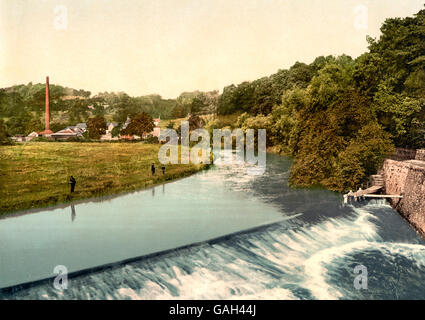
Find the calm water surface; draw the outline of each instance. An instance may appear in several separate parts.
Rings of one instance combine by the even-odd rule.
[[[179,181],[101,202],[90,202],[0,220],[0,288],[55,276],[52,271],[56,265],[64,265],[72,272],[168,250],[166,254],[162,254],[94,272],[88,272],[70,279],[67,290],[61,291],[54,289],[51,279],[12,293],[0,293],[1,299],[366,299],[425,299],[425,243],[389,205],[379,200],[343,207],[341,195],[324,190],[288,189],[287,184],[290,162],[287,158],[268,155],[266,173],[261,176],[248,176],[245,167],[237,166],[216,167]],[[353,268],[358,265],[365,265],[368,271],[368,290],[356,290],[353,284],[356,275]],[[188,248],[177,248],[196,243]]]

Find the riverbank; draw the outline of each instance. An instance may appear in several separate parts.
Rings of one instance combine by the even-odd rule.
[[[72,201],[133,191],[190,175],[203,169],[203,165],[167,165],[165,175],[161,171],[158,159],[159,144],[128,143],[50,143],[39,142],[0,147],[0,215],[28,209],[39,208]],[[68,182],[70,174],[78,180],[75,191],[71,196]],[[153,162],[157,168],[156,175],[151,175],[151,166]]]

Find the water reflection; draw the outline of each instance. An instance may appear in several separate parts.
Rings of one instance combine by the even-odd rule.
[[[75,207],[72,203],[71,206],[71,219],[73,223],[75,219],[76,218],[76,214]]]
[[[152,188],[152,197],[156,196],[155,195],[155,188]]]

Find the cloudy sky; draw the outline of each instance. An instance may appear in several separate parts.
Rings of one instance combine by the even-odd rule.
[[[176,97],[183,91],[222,89],[226,85],[259,78],[291,66],[297,61],[311,63],[316,56],[347,53],[355,58],[367,49],[366,35],[378,36],[380,27],[385,18],[411,16],[425,6],[423,0],[177,0],[0,0],[0,87],[31,82],[43,82],[47,74],[53,83],[93,92],[108,91],[124,91],[132,95],[156,93],[168,98]]]

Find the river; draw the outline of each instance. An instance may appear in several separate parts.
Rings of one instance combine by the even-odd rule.
[[[46,209],[39,212],[0,219],[0,289],[54,277],[54,266],[64,265],[70,273],[85,270],[69,278],[67,290],[55,290],[52,279],[40,281],[16,290],[2,290],[0,299],[425,299],[425,242],[385,201],[376,200],[343,206],[341,195],[329,191],[316,189],[290,189],[287,185],[291,161],[287,158],[268,154],[266,172],[260,176],[247,175],[246,166],[234,165],[214,167],[187,178],[153,188],[117,197]],[[367,268],[367,289],[356,289],[354,268],[361,265]],[[99,266],[106,268],[92,269]]]

